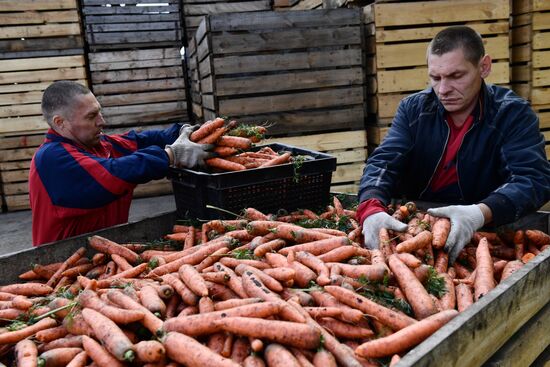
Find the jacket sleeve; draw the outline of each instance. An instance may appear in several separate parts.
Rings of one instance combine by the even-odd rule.
[[[382,143],[368,158],[361,178],[358,196],[360,202],[373,198],[380,200],[384,205],[388,204],[395,189],[400,176],[408,162],[410,154],[414,146],[414,140],[411,131],[411,126],[417,121],[415,117],[410,117],[416,115],[410,111],[411,103],[410,98],[405,98],[400,104],[393,120],[392,125]]]
[[[164,150],[157,146],[151,146],[118,158],[101,158],[79,150],[71,144],[63,143],[54,143],[44,147],[35,155],[35,163],[37,172],[54,205],[73,208],[95,208],[103,206],[130,192],[137,184],[164,177],[168,170],[169,159]]]
[[[545,153],[544,138],[539,130],[538,119],[535,113],[526,102],[522,101],[521,103],[510,103],[501,113],[500,118],[505,118],[511,121],[502,138],[503,142],[500,151],[502,165],[501,170],[507,178],[505,182],[490,194],[482,202],[489,206],[493,214],[493,224],[499,225],[516,221],[522,216],[537,210],[550,199],[550,166]]]

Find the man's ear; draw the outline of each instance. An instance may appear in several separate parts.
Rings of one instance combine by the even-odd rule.
[[[490,74],[492,65],[491,58],[489,55],[484,55],[480,61],[480,73],[482,78],[485,79]]]
[[[52,124],[55,129],[62,129],[65,120],[64,119],[61,115],[54,115],[52,119]]]

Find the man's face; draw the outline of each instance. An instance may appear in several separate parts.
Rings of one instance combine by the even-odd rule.
[[[62,125],[58,130],[61,135],[75,141],[88,148],[92,148],[99,145],[102,132],[105,122],[102,116],[100,104],[92,93],[77,96],[74,100],[73,108],[64,114]]]
[[[488,55],[484,56],[478,65],[474,65],[469,61],[465,59],[462,49],[460,48],[439,56],[431,54],[428,57],[428,71],[431,85],[439,99],[447,111],[453,114],[470,113],[474,107],[481,87],[482,79],[486,77],[490,71],[490,59]]]

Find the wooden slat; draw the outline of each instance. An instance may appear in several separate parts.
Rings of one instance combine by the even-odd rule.
[[[344,86],[361,85],[363,81],[362,67],[337,69],[328,72],[324,70],[320,71],[307,71],[301,72],[281,73],[270,75],[248,76],[229,78],[221,78],[216,80],[216,93],[219,97],[246,94],[254,94],[266,92],[279,92],[287,90],[300,90]]]
[[[532,86],[535,87],[543,87],[550,86],[550,69],[542,69],[538,70],[533,70],[532,73]]]
[[[34,104],[3,106],[0,109],[0,117],[26,116],[33,115],[41,115],[41,105],[36,103]],[[2,105],[2,95],[0,95],[0,105]]]
[[[549,13],[536,12],[532,14],[532,26],[533,30],[546,30],[550,29],[550,13]]]
[[[24,136],[10,137],[0,136],[0,149],[4,150],[7,149],[19,148],[36,147],[40,145],[44,140],[44,135],[40,134],[38,135],[32,135]]]
[[[7,171],[18,170],[29,169],[30,167],[31,160],[26,160],[24,161],[3,162],[0,162],[0,171]]]
[[[73,9],[77,8],[76,0],[42,0],[38,1],[32,0],[22,0],[14,1],[4,0],[0,2],[0,12],[15,11],[29,11],[44,10],[67,9]]]
[[[148,60],[171,59],[180,57],[179,48],[159,48],[157,49],[150,49],[138,50],[122,51],[100,52],[92,52],[88,54],[90,64],[123,62],[128,61],[143,61]]]
[[[533,37],[533,42],[532,46],[534,50],[538,50],[547,49],[550,47],[550,32],[538,32],[540,33],[535,33]]]
[[[29,170],[27,169],[22,169],[24,170],[4,171],[2,173],[2,181],[5,183],[20,182],[27,181],[29,176]],[[31,156],[32,158],[32,153]]]
[[[254,114],[275,111],[287,111],[316,108],[333,107],[339,107],[345,104],[350,105],[363,103],[363,87],[350,87],[352,88],[330,90],[326,91],[316,91],[300,93],[291,93],[283,95],[268,96],[262,97],[252,97],[241,99],[219,100],[219,114],[224,115],[233,115]]]
[[[538,113],[539,121],[539,125],[540,129],[550,129],[550,112],[540,112]]]
[[[170,42],[177,43],[181,38],[179,30],[170,29],[170,30],[151,31],[131,32],[133,31],[125,32],[101,33],[99,32],[87,33],[90,45],[96,46],[106,44],[115,46],[120,48],[120,44],[132,44],[157,43],[155,42],[164,43]]]
[[[353,194],[357,194],[359,189],[359,184],[358,182],[356,183],[351,183],[339,185],[332,185],[330,189],[331,193],[342,193]]]
[[[138,92],[148,90],[165,90],[178,88],[182,88],[185,86],[183,78],[173,78],[169,79],[150,80],[118,82],[106,84],[97,84],[93,85],[94,94],[98,95],[102,95],[122,93],[127,93]]]
[[[51,57],[9,60],[0,60],[0,73],[15,71],[42,70],[46,69],[61,68],[85,66],[85,61],[83,55],[77,55],[75,56],[64,56],[52,58]]]
[[[336,169],[332,176],[332,184],[340,183],[342,182],[357,181],[361,178],[362,174],[365,164],[363,163],[352,163],[354,164],[339,165]]]
[[[83,54],[83,40],[81,36],[65,36],[63,37],[53,37],[24,39],[10,40],[0,40],[0,52],[5,53],[17,53],[15,54],[36,53],[32,56],[44,56],[38,54],[38,51],[55,50],[61,50],[60,52],[64,50],[73,52],[73,54],[78,52],[74,52],[71,50],[78,50]]]
[[[0,133],[21,132],[26,131],[45,130],[49,127],[46,122],[40,119],[35,116],[31,117],[7,118],[0,118]]]
[[[532,55],[532,64],[534,68],[539,68],[550,67],[550,50],[546,51],[534,51]]]
[[[367,157],[367,153],[365,148],[356,148],[358,149],[349,150],[341,151],[343,150],[331,151],[328,153],[332,155],[337,158],[337,164],[354,163],[359,162],[363,163]]]
[[[177,4],[160,5],[164,3],[159,2],[150,6],[131,6],[117,7],[95,6],[84,6],[82,10],[83,15],[86,17],[93,15],[101,15],[106,16],[106,23],[109,23],[110,16],[119,15],[124,15],[129,16],[127,21],[132,21],[133,15],[137,15],[148,14],[156,16],[156,18],[160,20],[170,13],[178,14],[179,8]],[[119,18],[113,18],[113,23],[119,23]]]
[[[530,44],[523,44],[525,45],[520,45],[511,47],[511,62],[512,64],[517,63],[526,62],[530,61],[532,57],[531,54],[531,49]]]
[[[226,13],[247,12],[251,12],[265,10],[270,10],[270,2],[267,0],[259,0],[257,1],[236,2],[216,3],[194,5],[185,5],[183,10],[185,15],[194,15],[215,14]]]
[[[172,13],[152,14],[142,14],[120,15],[85,15],[85,24],[88,25],[93,24],[116,23],[133,22],[131,23],[140,22],[147,23],[152,22],[167,21],[171,21],[176,22],[180,21],[180,15],[177,11]]]
[[[15,195],[11,196],[4,196],[4,200],[6,204],[8,212],[9,211],[25,210],[30,209],[30,206],[29,199],[28,195]]]
[[[51,81],[65,79],[82,79],[86,78],[85,68],[81,67],[75,67],[71,68],[65,68],[46,70],[33,71],[0,73],[0,84],[15,83],[20,83],[41,81]]]
[[[19,104],[34,103],[41,102],[43,91],[37,91],[35,92],[30,92],[12,93],[0,94],[0,105],[5,106],[11,106],[17,108],[16,106]],[[9,107],[3,107],[4,111],[0,113],[0,115],[6,115]],[[16,116],[20,114],[10,114],[6,116]],[[41,111],[38,112],[41,113]]]
[[[374,97],[377,102],[377,113],[378,117],[383,118],[391,118],[395,115],[398,106],[401,100],[405,97],[411,93],[401,93],[399,94],[378,94]]]
[[[38,24],[51,23],[69,23],[71,22],[78,23],[79,19],[77,10],[63,10],[61,11],[40,11],[42,12],[31,11],[19,13],[0,13],[0,24],[4,25]]]
[[[347,131],[345,132],[340,132],[289,137],[283,137],[271,139],[268,142],[277,142],[283,144],[296,146],[311,150],[323,152],[334,150],[350,148],[363,148],[367,143],[365,131]]]
[[[103,107],[118,106],[134,104],[138,104],[169,101],[186,100],[185,89],[177,89],[166,91],[125,94],[121,94],[109,96],[98,96],[97,99]]]
[[[182,62],[180,58],[174,58],[170,59],[146,60],[132,61],[128,61],[114,62],[95,64],[90,64],[90,71],[102,71],[121,70],[137,68],[165,67],[168,66],[181,66]]]
[[[183,76],[183,71],[181,67],[157,67],[151,68],[125,70],[98,72],[92,72],[92,83],[97,84],[107,82],[132,81],[154,79],[175,78]]]
[[[6,195],[12,195],[25,194],[29,192],[28,186],[28,182],[22,182],[20,183],[3,183],[2,186],[2,190],[5,196]]]
[[[0,39],[25,38],[53,37],[60,36],[81,35],[79,23],[71,23],[69,24],[50,24],[34,26],[35,25],[16,26],[2,27],[2,32],[0,32]]]

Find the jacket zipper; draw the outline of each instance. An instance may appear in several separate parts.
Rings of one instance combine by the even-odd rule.
[[[426,191],[430,186],[436,171],[445,153],[446,148],[450,135],[450,128],[447,120],[445,118],[444,120],[447,125],[447,129],[448,128],[446,140],[444,146],[445,147],[442,152],[435,167],[429,180],[426,187],[424,188],[420,194],[420,197],[422,197]]]
[[[457,151],[456,158],[456,165],[457,183],[460,193],[463,201],[464,199],[464,195],[460,184],[459,163],[459,155],[464,141],[468,133],[474,128],[475,124],[475,121],[466,132],[462,138],[460,145]]]

